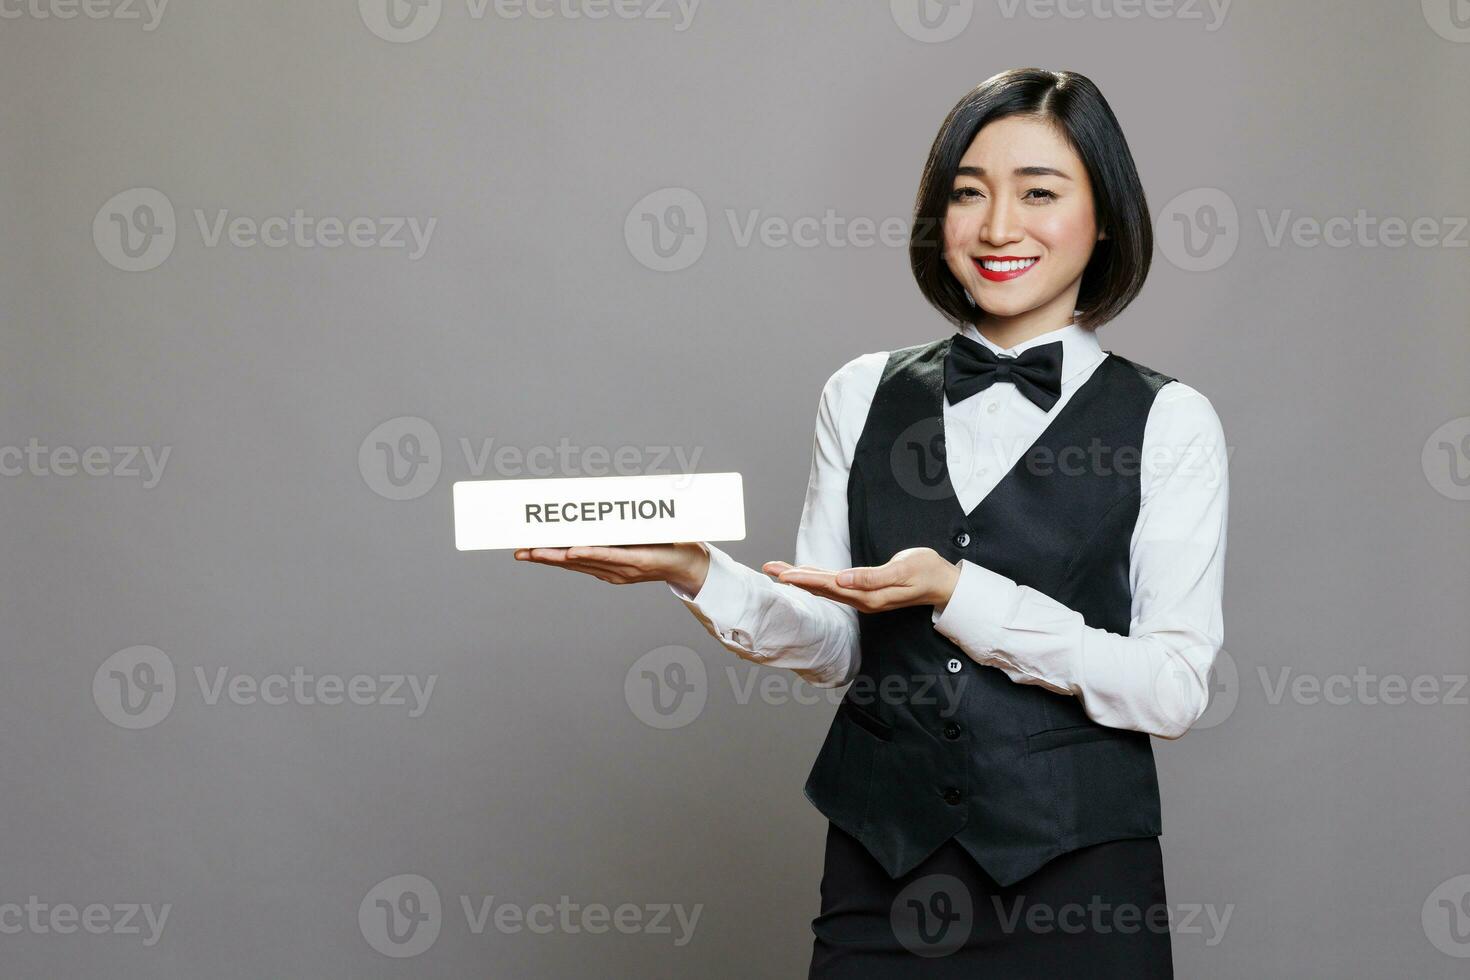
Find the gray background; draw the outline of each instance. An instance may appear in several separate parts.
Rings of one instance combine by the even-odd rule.
[[[885,3],[705,4],[684,31],[668,18],[513,18],[446,0],[433,31],[409,44],[379,38],[355,3],[172,2],[153,31],[124,18],[0,18],[0,447],[171,447],[162,480],[68,473],[65,463],[1,477],[0,903],[171,904],[162,939],[7,928],[0,936],[5,977],[804,976],[826,824],[800,793],[833,707],[787,701],[792,674],[750,666],[722,649],[660,584],[624,588],[452,545],[450,484],[472,476],[460,446],[679,447],[700,470],[744,473],[749,537],[726,547],[748,565],[790,556],[809,466],[813,417],[822,381],[855,354],[922,342],[950,331],[915,290],[901,246],[739,244],[726,216],[904,218],[937,126],[963,91],[1006,66],[1070,67],[1094,78],[1123,122],[1160,226],[1177,194],[1215,187],[1239,209],[1234,255],[1199,272],[1171,260],[1165,235],[1143,296],[1103,333],[1104,346],[1185,380],[1213,400],[1233,451],[1225,642],[1237,679],[1220,678],[1208,725],[1171,744],[1158,740],[1170,901],[1231,914],[1222,942],[1184,931],[1173,938],[1180,977],[1464,976],[1439,898],[1465,894],[1470,777],[1465,691],[1429,704],[1271,696],[1282,675],[1437,677],[1442,696],[1467,672],[1467,506],[1448,471],[1420,461],[1437,428],[1466,431],[1470,251],[1462,246],[1270,243],[1258,216],[1435,218],[1470,215],[1469,46],[1433,30],[1436,3],[1236,2],[1220,25],[1184,16],[1075,17],[979,1],[953,38],[918,40]],[[206,245],[193,213],[265,216],[438,218],[426,255],[385,248]],[[459,905],[461,895],[511,903],[702,904],[691,943],[673,934],[471,931]],[[260,678],[278,673],[436,676],[426,712],[391,705],[207,703],[194,670]],[[399,873],[425,876],[444,900],[438,941],[412,959],[377,953],[356,916],[373,887]],[[90,230],[111,197],[156,188],[176,209],[174,249],[150,272],[116,268]],[[670,731],[646,724],[624,687],[635,660],[670,644],[694,649],[707,669],[704,709]],[[176,671],[173,709],[149,728],[121,728],[91,686],[108,657],[141,644],[162,650]],[[704,252],[679,272],[654,271],[625,223],[644,196],[670,187],[693,192],[708,212]],[[438,479],[413,499],[394,500],[358,452],[379,425],[418,417],[441,438]],[[738,685],[770,675],[775,692],[741,703]]]

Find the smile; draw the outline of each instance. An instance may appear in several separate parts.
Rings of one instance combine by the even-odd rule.
[[[1038,257],[989,256],[973,260],[979,274],[988,281],[998,282],[1011,280],[1019,277],[1040,261]]]

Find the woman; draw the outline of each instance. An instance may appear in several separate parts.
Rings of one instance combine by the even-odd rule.
[[[1172,977],[1157,780],[1149,737],[1179,738],[1206,710],[1210,669],[1223,641],[1221,606],[1227,500],[1224,435],[1209,401],[1190,386],[1101,348],[1094,330],[1119,314],[1141,290],[1153,251],[1148,210],[1127,143],[1107,103],[1089,79],[1074,73],[1020,68],[994,76],[963,97],[942,124],[922,176],[909,255],[922,294],[959,329],[939,341],[856,357],[830,376],[820,399],[811,475],[793,564],[773,560],[758,574],[709,544],[518,550],[516,558],[567,567],[616,583],[663,580],[725,647],[750,660],[791,669],[818,687],[849,684],[804,790],[829,821],[811,977],[966,976]]]

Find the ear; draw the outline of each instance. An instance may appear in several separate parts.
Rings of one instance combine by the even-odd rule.
[[[1103,229],[1098,232],[1097,240],[1100,241],[1107,239],[1108,237],[1106,230]]]

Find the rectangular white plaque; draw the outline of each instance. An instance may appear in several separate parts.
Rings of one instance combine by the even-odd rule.
[[[660,474],[606,477],[456,481],[452,487],[456,549],[460,551],[584,545],[648,544],[693,541],[736,541],[745,539],[742,477],[738,472],[698,474]]]

